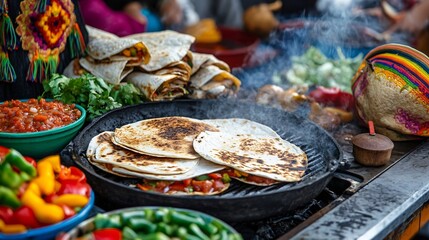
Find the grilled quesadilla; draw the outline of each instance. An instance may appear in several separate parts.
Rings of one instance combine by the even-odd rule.
[[[211,119],[201,120],[204,122],[210,124],[219,129],[219,132],[225,132],[231,134],[243,135],[256,136],[267,137],[280,138],[280,136],[271,128],[267,126],[247,119],[235,118],[230,118],[226,119]],[[227,169],[221,171],[222,175],[226,174],[230,177],[245,183],[254,185],[263,186],[267,186],[279,183],[279,182],[268,178],[257,176],[234,169],[230,168],[225,168]]]
[[[194,168],[198,162],[198,160],[185,160],[169,158],[160,158],[137,153],[120,147],[113,144],[111,140],[112,138],[113,132],[103,132],[92,139],[88,147],[87,156],[91,156],[92,161],[99,163],[111,164],[111,165],[137,172],[162,174],[182,174]]]
[[[183,61],[178,61],[156,71],[149,73],[137,71],[127,76],[126,81],[130,83],[139,88],[148,100],[153,101],[172,100],[176,98],[180,97],[188,93],[186,87],[189,81],[191,72],[191,68],[188,64]]]
[[[129,74],[133,71],[133,67],[126,67],[128,60],[109,62],[111,63],[102,63],[104,62],[97,63],[89,61],[85,58],[79,59],[79,63],[84,69],[88,69],[93,75],[101,78],[107,82],[113,84],[117,85]]]
[[[151,56],[151,60],[146,64],[139,66],[146,72],[153,72],[157,70],[161,69],[173,63],[178,62],[184,60],[190,65],[192,64],[192,59],[186,58],[184,57],[190,54],[188,52],[195,38],[191,36],[186,34],[182,34],[174,31],[167,30],[165,31],[150,33],[144,33],[127,36],[128,39],[131,39],[144,42],[146,46],[150,49]]]
[[[298,147],[278,137],[273,137],[261,136],[246,134],[234,134],[222,132],[214,132],[206,131],[199,134],[193,143],[195,151],[204,158],[218,164],[227,166],[242,172],[283,182],[294,182],[299,181],[304,174],[307,167],[308,160],[306,154]]]
[[[150,54],[148,49],[144,43],[134,39],[120,38],[114,35],[92,27],[87,27],[89,35],[89,41],[86,50],[88,55],[84,58],[80,58],[79,62],[82,67],[94,75],[103,79],[107,82],[114,84],[119,84],[123,78],[131,72],[132,72],[134,66],[137,66],[148,63],[150,59]]]
[[[231,96],[235,95],[238,91],[241,85],[241,81],[230,73],[216,66],[210,65],[208,66],[202,67],[192,76],[190,80],[190,84],[189,88],[191,93],[189,97],[195,99],[212,98],[217,98],[223,96]]]
[[[114,143],[122,147],[125,147],[139,153],[159,157],[164,157],[188,159],[195,159],[201,157],[193,149],[192,143],[195,137],[200,133],[204,131],[218,131],[216,128],[199,120],[190,118],[173,116],[173,117],[156,118],[144,120],[126,125],[116,129],[113,137]]]
[[[192,74],[196,73],[201,67],[212,66],[216,66],[220,69],[229,72],[231,71],[229,65],[223,61],[220,60],[213,55],[212,54],[198,53],[193,52],[192,55]]]
[[[197,164],[193,168],[188,171],[184,173],[178,174],[169,174],[169,175],[153,173],[145,173],[134,171],[124,168],[114,166],[111,171],[121,174],[136,177],[152,180],[176,181],[182,181],[188,179],[194,178],[203,175],[208,174],[222,170],[226,167],[225,166],[219,165],[206,160],[200,157]]]

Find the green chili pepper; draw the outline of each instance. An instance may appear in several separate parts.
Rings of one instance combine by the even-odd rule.
[[[125,212],[120,214],[120,215],[122,222],[122,223],[127,224],[130,219],[135,218],[145,218],[146,215],[145,214],[143,211],[139,211],[137,212]]]
[[[174,227],[164,222],[160,222],[157,227],[157,231],[160,232],[164,233],[169,236],[172,236],[174,232]]]
[[[229,235],[228,233],[228,239],[233,240],[243,240],[242,236],[239,234],[234,233],[230,233]]]
[[[177,230],[177,231],[176,235],[182,239],[187,239],[185,238],[186,236],[187,235],[188,235],[187,229],[184,227],[179,227]]]
[[[146,219],[144,218],[130,218],[126,224],[127,226],[136,231],[142,231],[145,233],[152,233],[156,231],[157,227],[157,226]]]
[[[6,187],[0,186],[0,205],[3,205],[8,206],[12,208],[17,208],[21,206],[21,203],[14,192],[10,189]]]
[[[154,216],[155,214],[153,210],[148,208],[146,209],[144,209],[145,218],[149,220],[150,221],[154,221],[155,216]]]
[[[170,238],[166,235],[165,234],[160,232],[155,232],[157,233],[144,234],[140,234],[138,235],[138,239],[147,240],[169,240]]]
[[[202,229],[202,230],[210,235],[212,235],[216,234],[219,230],[215,225],[210,223],[211,224],[206,224],[198,226]]]
[[[122,238],[125,240],[133,240],[138,239],[138,236],[136,232],[130,228],[126,226],[125,226],[122,231]]]
[[[220,237],[221,235],[220,239],[223,240],[229,240],[228,236],[228,232],[224,229],[220,231]]]
[[[163,209],[158,209],[154,214],[154,218],[156,222],[169,222],[169,210],[165,208],[161,208]]]
[[[120,216],[116,215],[114,215],[109,217],[103,214],[97,214],[96,218],[95,216],[94,222],[96,229],[109,228],[121,228],[122,225],[120,220]]]
[[[195,235],[199,238],[203,240],[210,240],[209,238],[196,224],[192,223],[191,225],[190,223],[189,229],[191,233]]]
[[[27,173],[30,177],[34,177],[37,175],[37,171],[35,167],[33,165],[26,161],[24,157],[19,152],[14,149],[10,149],[9,153],[5,156],[5,160],[4,161],[9,163],[17,168],[22,172],[23,172]]]
[[[12,165],[7,162],[3,162],[0,166],[0,184],[4,186],[12,189],[16,189],[22,184],[23,180],[18,173],[17,173],[12,169]]]
[[[172,211],[170,215],[171,219],[171,222],[184,226],[188,226],[193,223],[197,224],[198,225],[204,225],[205,223],[203,219],[199,217],[194,217],[190,216],[174,211]]]
[[[202,175],[195,177],[195,180],[201,181],[205,180],[209,180],[211,178],[207,175]]]

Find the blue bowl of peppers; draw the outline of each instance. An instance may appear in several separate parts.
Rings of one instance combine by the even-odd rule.
[[[25,157],[15,150],[0,146],[0,239],[54,239],[58,233],[70,230],[86,219],[87,219],[94,205],[94,194],[89,186],[86,182],[86,177],[82,171],[75,167],[66,167],[61,165],[59,155],[53,155],[43,158],[36,162],[32,157]]]

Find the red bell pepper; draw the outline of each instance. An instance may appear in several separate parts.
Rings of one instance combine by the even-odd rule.
[[[72,208],[64,204],[60,204],[62,205],[58,205],[63,209],[64,213],[64,215],[65,219],[67,219],[75,215],[77,213]]]
[[[43,226],[36,218],[36,217],[33,211],[30,207],[26,206],[21,206],[21,207],[17,209],[14,213],[14,217],[19,225],[20,223],[28,228],[37,228]]]
[[[106,229],[101,229],[97,230],[92,233],[94,237],[95,240],[121,240],[122,238],[122,234],[121,230],[114,228],[104,228]]]
[[[32,158],[27,156],[24,156],[24,159],[31,164],[36,168],[37,168],[37,161],[36,163],[35,159]]]
[[[354,98],[352,94],[342,91],[338,88],[327,88],[319,86],[314,90],[309,93],[309,97],[313,99],[317,102],[325,106],[329,106],[338,108],[342,109],[346,111],[352,111],[354,106]]]
[[[3,147],[5,146],[0,146],[0,159],[3,159],[9,152],[9,148]]]
[[[60,188],[56,194],[57,196],[65,194],[77,194],[85,196],[89,198],[90,197],[91,189],[89,185],[85,182],[76,182],[76,180],[64,180],[61,182],[61,186]]]
[[[0,206],[0,219],[4,221],[5,224],[15,224],[16,222],[14,218],[14,216],[13,209],[9,207],[5,206]]]
[[[58,181],[62,182],[61,183],[66,180],[71,181],[86,183],[86,177],[84,173],[79,169],[76,167],[70,166],[72,167],[62,167],[62,168],[58,176]]]

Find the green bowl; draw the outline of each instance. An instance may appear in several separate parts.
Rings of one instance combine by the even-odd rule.
[[[81,112],[80,118],[74,122],[68,125],[44,131],[37,132],[19,133],[0,132],[0,145],[18,150],[21,154],[38,159],[42,158],[46,156],[59,153],[72,139],[82,127],[85,121],[86,115],[86,110],[79,105],[75,104],[75,105]]]
[[[180,226],[187,229],[188,233],[193,234],[189,229],[191,221],[176,217],[174,221],[172,217],[165,216],[158,220],[156,216],[162,216],[165,214],[158,214],[166,211],[171,213],[173,211],[182,215],[186,215],[187,219],[191,218],[192,219],[199,218],[203,220],[203,225],[206,226],[210,225],[215,227],[215,231],[210,234],[204,229],[200,229],[208,236],[209,234],[211,238],[217,238],[213,235],[221,235],[221,231],[227,235],[225,239],[238,240],[243,240],[242,236],[231,226],[219,219],[207,214],[198,211],[180,208],[153,206],[147,206],[143,207],[136,207],[126,208],[100,214],[100,215],[104,220],[106,217],[110,218],[116,216],[120,218],[119,223],[120,227],[113,227],[121,230],[128,224],[123,222],[121,215],[124,214],[131,216],[134,218],[144,217],[149,222],[157,226],[155,232],[164,232],[159,227],[160,222],[164,222],[161,224]],[[62,232],[57,235],[57,239],[66,240],[76,239],[94,231],[96,229],[94,222],[99,215],[98,215],[80,223],[78,226],[66,233]],[[108,228],[111,226],[106,226],[101,229]],[[151,215],[146,211],[151,211]],[[169,233],[172,235],[177,235],[173,233]],[[144,231],[146,229],[138,229]],[[202,227],[199,223],[198,226]],[[171,219],[169,220],[163,220],[165,219]]]

